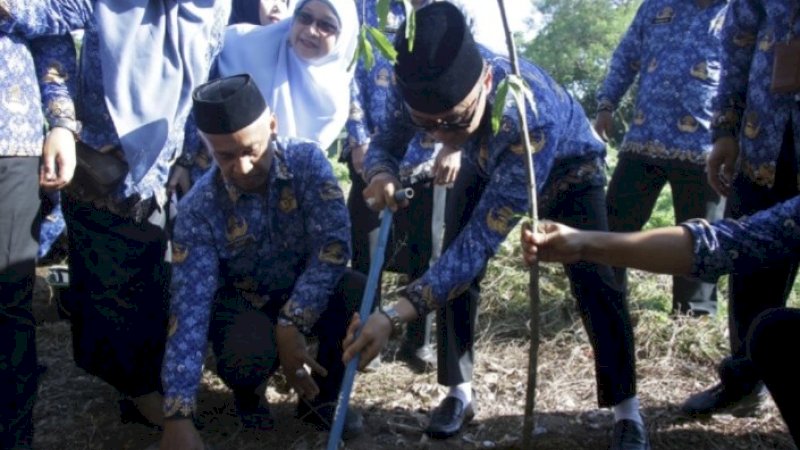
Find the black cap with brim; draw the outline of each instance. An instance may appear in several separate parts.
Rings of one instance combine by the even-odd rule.
[[[448,2],[442,1],[423,7],[416,12],[416,25],[414,33],[413,51],[409,52],[407,40],[403,32],[398,33],[394,47],[398,51],[395,72],[400,90],[406,103],[415,110],[430,114],[438,114],[449,110],[465,99],[474,87],[481,75],[483,68],[483,59],[461,12],[457,7]]]
[[[197,87],[192,93],[195,120],[199,130],[208,134],[230,134],[242,129],[251,124],[263,114],[267,107],[262,94],[249,74],[240,74],[211,81]]]

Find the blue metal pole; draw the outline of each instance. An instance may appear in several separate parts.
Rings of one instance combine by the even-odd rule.
[[[390,226],[392,221],[393,213],[389,208],[385,208],[382,214],[379,230],[378,241],[375,252],[371,257],[368,277],[359,313],[363,324],[357,331],[355,337],[359,335],[362,327],[371,313],[383,264]],[[327,450],[337,450],[340,442],[353,385],[361,354],[357,354],[347,365],[343,380],[333,424],[332,424],[327,446]],[[414,191],[410,188],[405,188],[395,193],[395,199],[401,201],[412,198]]]

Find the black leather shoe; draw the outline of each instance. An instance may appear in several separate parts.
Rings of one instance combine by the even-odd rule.
[[[461,400],[452,396],[447,396],[442,401],[433,411],[428,425],[424,432],[433,439],[445,439],[454,436],[460,431],[462,427],[473,419],[475,414],[473,407],[473,402],[465,406]]]
[[[139,424],[157,430],[161,430],[161,427],[149,421],[139,410],[134,402],[128,398],[123,398],[118,400],[118,404],[120,413],[120,421],[124,424]]]
[[[749,392],[743,392],[731,388],[722,382],[711,388],[691,396],[681,405],[681,411],[688,416],[696,418],[705,418],[715,414],[728,413],[736,417],[752,417],[758,414],[760,408],[767,395],[766,389],[760,384],[753,390]]]
[[[649,441],[645,427],[640,423],[627,419],[623,419],[615,423],[612,434],[610,450],[649,450],[650,446]]]
[[[414,372],[419,374],[432,372],[436,370],[437,364],[437,356],[435,350],[431,345],[427,344],[417,348],[410,347],[404,343],[400,348],[397,354],[397,359],[403,361]]]
[[[305,401],[301,401],[297,408],[296,417],[320,431],[330,431],[333,423],[336,407],[336,403],[326,403],[314,406]],[[348,408],[344,424],[341,438],[346,441],[357,437],[363,433],[364,427],[363,415],[351,408]]]
[[[261,431],[271,431],[274,427],[274,421],[267,400],[261,396],[249,392],[245,394],[235,394],[234,397],[235,408],[237,413],[244,428]]]

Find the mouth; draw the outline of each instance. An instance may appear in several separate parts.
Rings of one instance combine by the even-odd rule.
[[[273,24],[279,22],[281,19],[281,17],[277,15],[273,14],[269,14],[271,15],[267,15],[267,21],[269,24]]]
[[[317,42],[314,41],[307,38],[301,37],[299,38],[298,39],[298,43],[302,45],[302,46],[312,50],[317,50],[318,46]]]

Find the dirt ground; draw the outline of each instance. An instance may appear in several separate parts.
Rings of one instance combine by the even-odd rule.
[[[522,417],[526,386],[527,342],[487,332],[480,342],[474,383],[478,408],[477,418],[458,436],[446,441],[430,441],[421,432],[428,410],[437,404],[443,393],[433,374],[415,374],[398,362],[393,362],[391,350],[378,372],[359,375],[351,404],[365,414],[367,433],[345,445],[349,449],[516,449],[521,447]],[[37,449],[154,449],[160,433],[138,424],[120,424],[115,391],[76,367],[73,363],[69,322],[58,319],[48,288],[40,279],[37,291],[37,316],[41,319],[37,340],[40,363],[44,367],[35,414]],[[698,362],[675,357],[672,348],[655,352],[643,345],[637,348],[640,398],[654,449],[793,449],[792,442],[773,404],[769,402],[757,419],[723,416],[700,422],[690,421],[680,415],[676,407],[688,395],[714,383],[713,358]],[[579,321],[575,317],[571,324],[542,339],[537,397],[537,434],[533,440],[537,449],[607,449],[612,415],[608,410],[596,410],[592,352]],[[242,430],[232,406],[232,395],[211,371],[205,371],[199,403],[201,433],[213,449],[324,449],[327,435],[313,431],[292,417],[296,397],[271,384],[267,392],[277,424],[271,433]],[[645,343],[648,337],[642,329],[640,317],[636,338]],[[698,327],[698,322],[689,321],[673,327]],[[675,338],[667,345],[680,345]]]

